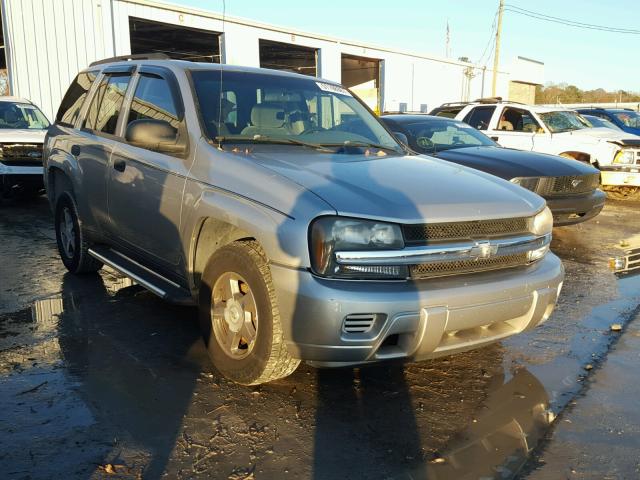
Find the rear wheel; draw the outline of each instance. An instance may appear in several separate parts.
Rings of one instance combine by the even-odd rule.
[[[71,272],[76,274],[96,272],[104,265],[100,262],[88,254],[89,244],[81,223],[79,219],[75,202],[72,196],[69,192],[63,192],[58,198],[56,205],[55,216],[55,227],[56,237],[59,253],[66,268]]]
[[[235,382],[247,385],[260,384],[288,376],[296,369],[300,361],[291,357],[284,342],[282,328],[269,267],[264,254],[257,242],[251,241],[233,242],[222,248],[211,257],[203,273],[200,291],[200,323],[209,355],[215,367],[226,377]]]

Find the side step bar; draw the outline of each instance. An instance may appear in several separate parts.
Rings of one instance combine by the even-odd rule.
[[[194,305],[195,303],[191,293],[186,289],[153,271],[124,255],[107,247],[96,246],[87,251],[93,257],[128,277],[159,297],[172,303],[187,305]]]

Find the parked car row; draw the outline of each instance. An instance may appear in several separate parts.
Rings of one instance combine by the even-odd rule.
[[[627,126],[627,130],[618,131],[607,128],[594,128],[578,112],[567,109],[528,105],[504,101],[498,97],[470,102],[444,104],[430,112],[434,115],[458,119],[485,133],[504,147],[540,152],[563,156],[594,165],[600,170],[602,185],[615,191],[632,194],[640,192],[640,137],[629,132],[631,128],[639,125],[640,116],[630,111],[606,113],[604,109],[587,109],[592,115],[605,117],[610,120]]]
[[[566,225],[593,218],[603,207],[604,195],[598,188],[599,170],[575,160],[505,148],[462,121],[424,115],[375,116],[355,95],[335,82],[279,71],[166,60],[133,56],[97,61],[77,75],[62,101],[54,123],[48,128],[43,151],[44,185],[54,216],[57,245],[65,267],[74,274],[92,273],[107,264],[169,302],[199,305],[202,334],[212,361],[220,373],[241,384],[257,384],[285,377],[303,360],[317,366],[355,365],[394,359],[423,360],[479,347],[535,327],[550,317],[562,287],[564,271],[560,260],[549,250],[553,225]]]

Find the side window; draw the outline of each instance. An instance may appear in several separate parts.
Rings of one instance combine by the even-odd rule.
[[[541,127],[529,111],[521,109],[511,108],[505,108],[502,114],[498,125],[498,129],[501,130],[531,133],[537,133]]]
[[[108,134],[114,135],[118,119],[123,104],[124,98],[130,79],[130,75],[106,75],[102,80],[95,94],[87,114],[84,124],[84,128]]]
[[[479,130],[486,130],[488,127],[493,114],[496,108],[495,106],[480,106],[478,107],[474,107],[465,117],[463,121],[473,127]]]
[[[78,117],[81,108],[92,85],[95,80],[96,76],[95,72],[82,72],[74,80],[67,91],[62,101],[56,116],[56,123],[68,126],[73,126]]]
[[[127,123],[127,125],[137,120],[146,119],[166,120],[172,126],[177,129],[180,125],[180,120],[178,119],[176,103],[168,83],[165,79],[154,75],[142,74],[138,82],[132,102]]]
[[[456,107],[454,108],[448,108],[436,109],[433,113],[432,111],[432,115],[449,118],[455,118],[457,115],[462,109],[462,107]]]

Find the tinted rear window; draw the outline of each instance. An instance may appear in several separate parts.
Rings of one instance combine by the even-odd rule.
[[[496,108],[495,106],[480,106],[472,109],[465,117],[463,121],[473,127],[479,130],[486,130],[488,127],[492,116]]]
[[[62,101],[56,117],[56,123],[69,126],[73,126],[80,112],[82,106],[89,90],[96,77],[96,72],[83,72],[76,77],[67,91]]]

